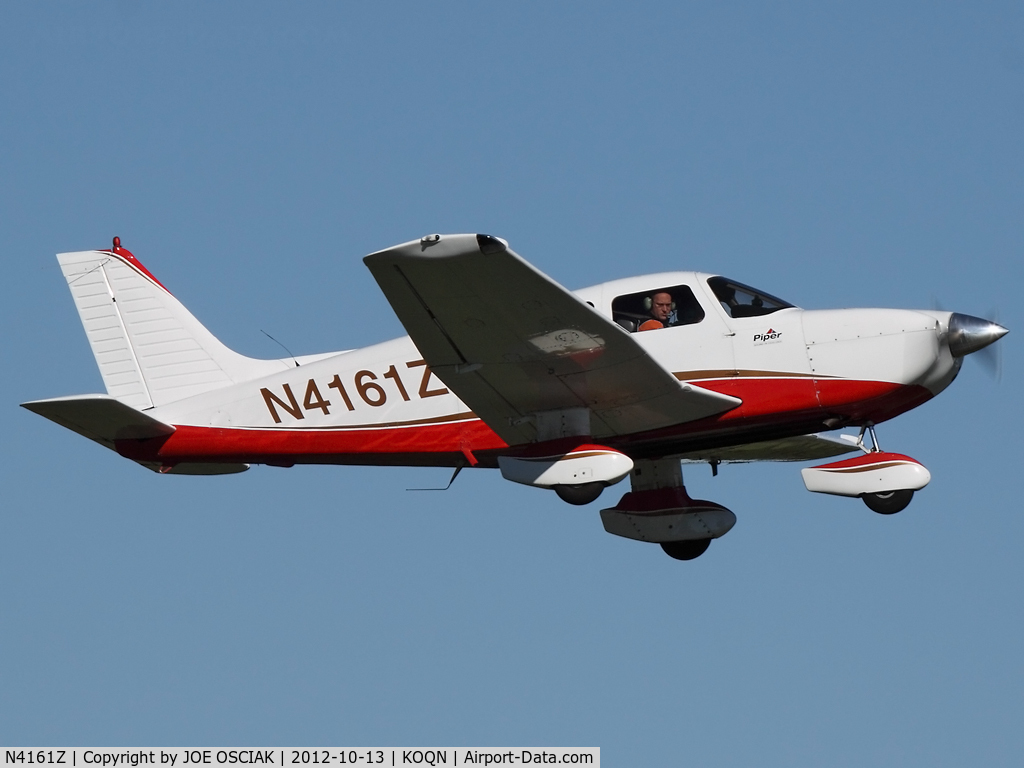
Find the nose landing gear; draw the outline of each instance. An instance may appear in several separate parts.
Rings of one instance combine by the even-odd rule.
[[[664,552],[674,559],[685,561],[692,560],[698,557],[706,551],[710,545],[711,538],[686,541],[662,542],[660,545]]]
[[[870,509],[878,514],[890,515],[902,511],[912,500],[914,493],[927,485],[931,477],[927,469],[911,457],[900,454],[884,452],[879,447],[873,424],[867,423],[861,430],[859,445],[865,454],[854,458],[801,470],[805,485],[809,491],[844,496],[861,498]],[[865,432],[871,436],[871,449],[864,445]]]
[[[904,489],[879,493],[866,493],[860,496],[869,509],[879,514],[888,515],[895,514],[906,508],[912,500],[914,494],[913,490]]]

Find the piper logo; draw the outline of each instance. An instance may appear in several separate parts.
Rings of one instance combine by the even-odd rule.
[[[769,328],[766,332],[753,335],[753,345],[760,345],[770,343],[777,343],[781,341],[782,332],[775,331],[773,328]]]

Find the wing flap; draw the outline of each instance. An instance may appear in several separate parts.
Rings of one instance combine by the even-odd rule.
[[[706,417],[737,407],[741,400],[680,382],[642,349],[631,335],[506,247],[505,242],[485,235],[452,235],[415,241],[369,255],[364,260],[415,343],[436,375],[507,443],[518,444],[538,440],[537,414],[572,409],[589,409],[591,436],[604,437],[641,432]]]

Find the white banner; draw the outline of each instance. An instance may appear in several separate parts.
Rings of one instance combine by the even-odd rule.
[[[559,765],[600,766],[600,748],[382,748],[378,747],[314,748],[55,748],[14,748],[0,747],[4,766],[67,766],[71,768],[136,768],[140,766],[161,766],[165,768],[201,768],[205,766],[247,766],[282,768],[300,766],[446,766],[510,766]]]

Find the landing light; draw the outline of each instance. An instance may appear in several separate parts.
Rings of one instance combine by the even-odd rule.
[[[481,252],[486,255],[490,255],[502,253],[506,251],[508,246],[507,242],[500,238],[484,234],[477,234],[476,238]]]

